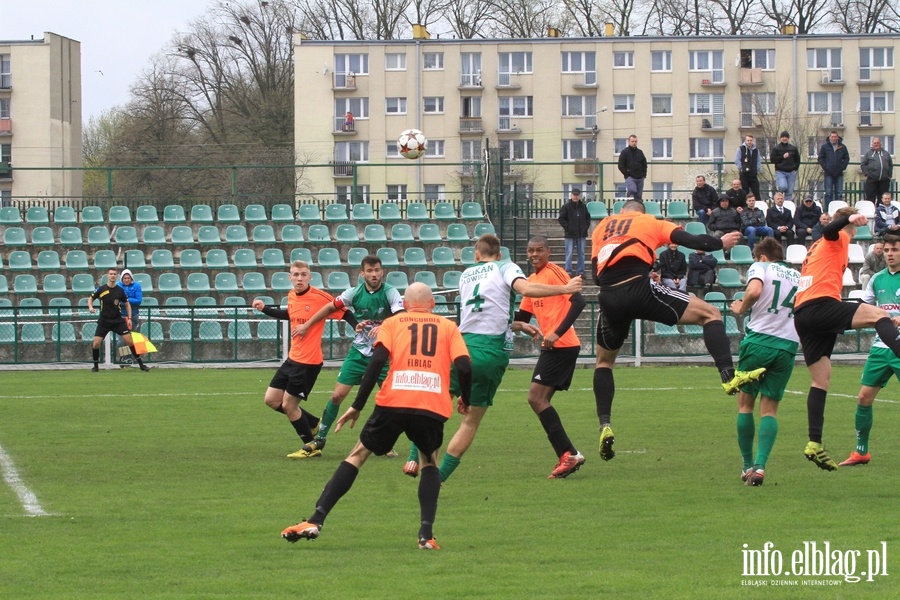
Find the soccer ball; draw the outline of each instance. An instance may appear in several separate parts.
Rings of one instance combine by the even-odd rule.
[[[407,129],[401,133],[397,141],[398,149],[399,153],[406,158],[411,159],[415,159],[419,158],[425,154],[427,147],[427,140],[422,131],[415,129]]]

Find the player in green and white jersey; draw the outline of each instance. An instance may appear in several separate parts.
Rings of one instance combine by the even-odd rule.
[[[380,324],[388,317],[404,310],[402,297],[397,289],[383,282],[383,271],[381,258],[369,254],[361,262],[362,283],[345,291],[335,298],[333,303],[320,309],[306,324],[300,326],[301,338],[311,325],[325,318],[336,309],[351,309],[358,322],[352,346],[342,364],[333,393],[324,410],[316,436],[312,441],[304,445],[298,453],[298,458],[309,458],[321,456],[328,433],[338,414],[338,407],[356,385],[360,385],[371,355]],[[378,384],[383,383],[390,365],[386,363],[378,379]]]
[[[900,360],[876,334],[876,336],[863,370],[855,417],[855,427],[857,434],[857,446],[845,461],[841,462],[839,466],[855,466],[869,463],[871,458],[868,446],[873,420],[873,404],[877,394],[890,380],[893,375],[900,379]],[[883,235],[884,249],[883,254],[887,267],[872,276],[867,285],[861,301],[869,304],[874,304],[888,312],[895,324],[900,320],[900,236],[888,233]]]
[[[763,238],[754,248],[755,263],[748,269],[746,290],[743,299],[732,302],[731,309],[737,316],[750,311],[746,335],[740,344],[738,370],[747,371],[765,367],[764,378],[741,386],[738,398],[737,437],[743,463],[741,478],[747,485],[759,486],[763,483],[765,467],[778,432],[777,409],[792,373],[799,344],[799,338],[793,323],[793,303],[801,273],[783,263],[784,253],[781,243],[773,238]],[[755,433],[754,408],[756,395],[760,395],[760,419],[759,436],[755,460],[753,454],[753,444]]]
[[[484,234],[475,243],[475,264],[462,273],[459,284],[460,322],[459,327],[468,348],[473,365],[472,386],[468,411],[464,412],[461,425],[450,441],[439,468],[442,481],[446,481],[459,464],[462,457],[472,443],[481,421],[493,400],[509,361],[506,347],[514,329],[536,336],[541,332],[529,323],[517,322],[513,325],[513,306],[516,293],[531,297],[543,297],[580,292],[583,278],[575,277],[564,286],[529,282],[520,267],[513,263],[501,263],[501,247],[499,238],[491,234]],[[418,474],[418,450],[413,446],[403,472],[414,477]]]

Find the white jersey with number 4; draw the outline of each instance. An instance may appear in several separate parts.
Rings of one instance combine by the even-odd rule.
[[[747,284],[754,279],[760,280],[762,284],[761,296],[753,305],[747,329],[756,334],[766,335],[798,343],[799,338],[793,323],[793,306],[801,274],[783,263],[767,262],[756,262],[748,269]]]
[[[464,333],[473,333],[487,335],[498,335],[505,334],[511,321],[511,306],[515,296],[512,286],[516,279],[526,279],[523,271],[514,263],[509,262],[501,263],[492,261],[474,265],[463,272],[459,284],[459,300],[461,304],[460,331]]]

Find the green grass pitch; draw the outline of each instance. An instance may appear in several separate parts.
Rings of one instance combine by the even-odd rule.
[[[325,482],[356,441],[357,429],[331,433],[323,458],[294,462],[284,457],[300,445],[284,416],[265,407],[261,397],[275,369],[112,371],[4,372],[0,377],[0,465],[8,473],[11,460],[21,481],[0,481],[0,599],[234,598],[389,599],[400,598],[555,599],[606,598],[899,598],[900,590],[897,465],[900,460],[900,385],[892,381],[875,406],[871,465],[825,473],[805,459],[807,370],[798,364],[779,415],[779,433],[762,488],[742,486],[735,430],[736,400],[723,395],[713,368],[619,368],[613,414],[617,456],[611,462],[600,461],[591,369],[578,369],[571,391],[557,394],[554,402],[574,443],[588,457],[583,469],[564,480],[546,479],[556,461],[541,426],[525,401],[530,371],[510,370],[470,452],[441,492],[435,535],[443,550],[428,553],[415,549],[418,524],[417,482],[401,474],[403,459],[371,458],[348,495],[335,507],[317,542],[284,543],[279,531],[309,516]],[[758,551],[771,541],[790,569],[790,555],[808,541],[843,551],[861,550],[857,573],[865,569],[866,550],[887,547],[886,575],[850,584],[841,577],[746,577],[744,548]],[[861,366],[836,367],[826,412],[825,444],[835,458],[843,461],[855,445],[853,418]],[[337,373],[325,370],[307,407],[320,415]],[[30,489],[49,516],[28,517],[14,489]],[[456,415],[446,426],[445,444],[459,423]],[[409,445],[403,439],[396,448],[404,457]]]

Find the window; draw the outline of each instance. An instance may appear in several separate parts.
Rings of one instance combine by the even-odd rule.
[[[534,184],[524,183],[519,183],[515,185],[509,184],[504,184],[503,189],[503,194],[505,199],[511,202],[512,206],[527,202],[534,197]]]
[[[595,141],[587,139],[570,139],[562,141],[562,161],[570,161],[586,159],[591,159],[596,157],[596,148]]]
[[[462,98],[461,99],[461,117],[472,118],[479,118],[482,116],[481,101],[481,96],[467,96]]]
[[[740,51],[740,64],[741,68],[756,68],[764,70],[775,70],[775,49],[744,49]]]
[[[674,188],[672,182],[654,182],[652,184],[652,200],[659,202],[663,202],[672,198]]]
[[[820,114],[832,112],[842,111],[842,92],[808,92],[808,113]]]
[[[9,54],[0,54],[0,88],[6,89],[11,88],[11,63]]]
[[[614,187],[614,198],[623,200],[628,197],[627,187],[625,183],[616,183]]]
[[[561,52],[562,61],[561,72],[568,73],[573,73],[596,72],[596,63],[595,52]]]
[[[481,140],[460,140],[461,150],[462,173],[468,175],[474,175],[477,170],[476,163],[480,163],[482,159],[481,154]]]
[[[718,51],[693,51],[689,52],[689,70],[700,72],[711,72],[710,83],[720,83],[724,82],[724,51],[716,50]]]
[[[810,158],[816,158],[818,155],[818,151],[821,146],[825,141],[825,138],[820,139],[814,136],[809,136],[807,139],[807,156]]]
[[[425,97],[423,103],[423,113],[444,113],[444,97]]]
[[[370,199],[369,185],[357,185],[355,194],[352,186],[348,185],[335,186],[336,202],[344,204],[364,203],[368,203]]]
[[[593,116],[596,112],[596,96],[562,96],[562,116]]]
[[[404,97],[397,97],[393,98],[386,98],[386,113],[391,114],[406,114],[407,110],[407,99]]]
[[[672,72],[672,64],[671,51],[651,51],[651,71],[662,72]]]
[[[652,155],[653,159],[673,159],[672,149],[673,145],[672,142],[672,138],[652,138]]]
[[[505,140],[500,142],[499,147],[500,153],[505,159],[515,161],[530,161],[534,159],[533,150],[533,140]]]
[[[651,96],[651,115],[672,115],[672,98],[671,94],[655,94]]]
[[[878,136],[860,136],[860,157],[864,156],[866,152],[871,149],[872,141],[873,137],[878,137],[882,143],[882,148],[890,154],[895,155],[895,135],[880,135]]]
[[[627,95],[613,95],[614,112],[634,112],[635,108],[635,95],[631,94]]]
[[[385,70],[406,70],[406,53],[385,53]]]
[[[757,114],[774,114],[776,110],[776,98],[775,93],[745,93],[741,95],[741,107],[742,113]]]
[[[427,158],[443,158],[445,155],[445,140],[441,139],[430,139],[427,143],[427,150],[425,156]]]
[[[397,185],[386,185],[386,195],[388,201],[399,201],[407,199],[407,184],[399,184]]]
[[[703,115],[712,114],[712,100],[713,94],[689,94],[689,114],[694,115]],[[717,96],[724,96],[720,94]]]
[[[506,53],[498,53],[499,69],[500,73],[532,73],[532,52],[508,52]]]
[[[368,142],[358,141],[351,141],[349,142],[337,142],[335,145],[335,153],[334,157],[336,161],[368,162],[369,158],[369,153]]]
[[[724,138],[690,138],[690,159],[724,159]]]
[[[839,82],[843,80],[842,75],[841,52],[841,48],[809,48],[807,51],[807,70],[823,70],[823,83],[834,82]]]
[[[633,51],[622,51],[613,53],[613,68],[627,68],[634,69],[634,55]]]
[[[0,206],[10,206],[12,203],[12,197],[11,190],[7,189],[8,190],[0,190]]]
[[[8,164],[12,163],[12,144],[0,144],[0,163],[4,163]]]
[[[460,194],[462,202],[476,201],[478,200],[477,191],[475,186],[471,184],[462,184],[460,187]]]
[[[425,52],[423,55],[423,70],[444,70],[444,54],[435,52]]]
[[[387,140],[385,148],[385,159],[396,159],[403,158],[399,151],[398,144],[396,140]]]
[[[368,54],[337,54],[335,57],[335,73],[344,74],[351,73],[357,75],[368,75]]]
[[[500,116],[512,116],[529,117],[533,116],[533,96],[527,96],[501,97],[498,98]]]
[[[444,201],[446,197],[445,194],[445,184],[423,184],[423,195],[425,200],[436,201]]]
[[[461,78],[460,83],[462,86],[475,87],[480,87],[482,84],[481,71],[481,53],[460,53],[461,63]]]
[[[614,155],[617,156],[627,147],[628,138],[614,138]]]
[[[894,91],[881,91],[877,92],[860,93],[860,112],[890,113],[894,112]]]
[[[343,119],[347,112],[351,112],[355,119],[369,119],[369,98],[335,98],[335,115],[336,119]]]
[[[10,98],[0,98],[0,119],[10,119]]]

